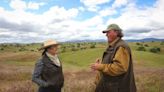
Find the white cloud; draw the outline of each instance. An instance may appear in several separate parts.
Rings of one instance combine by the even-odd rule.
[[[81,6],[82,7],[78,7],[79,10],[83,12],[85,11],[85,8]]]
[[[90,6],[94,6],[106,3],[110,1],[111,0],[79,0],[83,3],[85,4],[83,5]]]
[[[128,2],[128,0],[115,0],[113,4],[112,5],[113,8],[117,8],[127,4]]]
[[[1,12],[0,19],[0,36],[1,42],[9,42],[8,38],[10,38],[12,43],[13,40],[11,39],[16,38],[14,39],[21,42],[23,42],[23,40],[30,38],[28,39],[34,38],[32,39],[37,39],[37,41],[46,39],[47,38],[53,38],[63,40],[69,40],[67,39],[63,39],[66,37],[72,36],[72,33],[73,35],[75,31],[74,26],[77,26],[69,23],[69,22],[66,23],[69,24],[68,27],[64,25],[66,21],[71,21],[72,20],[77,16],[79,12],[78,9],[73,8],[69,9],[65,9],[64,7],[53,6],[55,7],[52,7],[41,15],[35,14],[29,12],[21,11],[9,11],[5,10],[2,8],[0,8],[0,14]],[[33,40],[28,40],[28,42],[29,42]],[[20,37],[22,37],[22,38],[20,41]],[[8,30],[6,31],[3,30]]]
[[[79,21],[77,17],[82,17],[78,15],[86,11],[86,8],[82,6],[79,6],[76,8],[65,9],[64,7],[54,6],[51,7],[46,11],[41,14],[35,14],[30,12],[26,12],[26,9],[40,9],[38,8],[44,4],[38,3],[36,5],[29,7],[28,6],[29,3],[26,3],[26,7],[22,6],[17,7],[13,5],[12,4],[13,11],[9,11],[4,8],[0,7],[0,42],[11,42],[15,41],[22,42],[26,42],[24,41],[31,42],[42,41],[46,39],[51,38],[55,39],[59,41],[75,40],[92,39],[105,39],[105,35],[101,33],[101,30],[105,29],[107,25],[112,23],[116,23],[120,25],[120,27],[124,29],[125,37],[126,39],[135,38],[154,37],[159,38],[163,38],[164,32],[164,16],[164,1],[160,0],[155,3],[153,7],[144,7],[144,9],[139,9],[136,4],[131,2],[117,3],[118,1],[115,1],[112,6],[106,7],[105,8],[98,11],[100,6],[99,5],[109,2],[111,1],[109,0],[101,0],[97,2],[83,0],[88,9],[91,8],[95,9],[95,10],[97,14],[92,17],[85,19]],[[123,8],[119,11],[117,11],[117,7],[124,5],[125,5],[125,8]],[[116,14],[117,14],[120,13],[120,16],[116,17],[111,17]],[[19,0],[11,0],[14,1],[21,1]]]
[[[95,12],[99,10],[100,8],[100,7],[96,5],[100,5],[111,1],[112,0],[80,0],[88,9],[90,11],[94,11]]]
[[[0,7],[0,12],[4,11],[4,8]]]
[[[164,3],[162,0],[159,0],[155,5],[154,7],[148,7],[142,10],[138,8],[137,7],[135,4],[128,4],[128,6],[124,9],[122,15],[117,18],[110,18],[107,23],[107,24],[116,23],[120,25],[124,30],[125,35],[126,34],[130,34],[127,38],[132,38],[136,39],[137,37],[141,39],[141,38],[150,37],[151,37],[155,36],[156,39],[157,38],[161,38],[161,36],[158,36],[156,37],[154,34],[154,32],[156,32],[160,35],[164,35],[162,31],[158,31],[158,30],[162,30],[159,28],[163,28],[161,29],[164,30],[164,17],[161,16],[164,16],[164,11],[163,13],[164,5],[163,7]],[[140,29],[141,30],[136,30],[136,29]],[[147,30],[146,32],[144,31]]]
[[[39,17],[43,20],[42,21],[46,23],[55,22],[57,21],[58,22],[69,19],[74,18],[78,15],[79,12],[78,9],[72,8],[67,10],[63,7],[53,6],[55,7],[50,8],[49,11],[48,11],[44,13],[42,13],[44,14]]]
[[[97,11],[101,8],[97,6],[90,6],[89,8],[88,6],[88,11],[97,12],[99,12]]]
[[[39,7],[44,5],[44,3],[40,2],[42,3],[32,2],[28,2],[28,3],[22,0],[11,0],[10,5],[10,7],[17,11],[23,11],[29,9],[35,10],[41,8]]]
[[[99,15],[103,17],[108,16],[109,16],[117,14],[117,10],[109,7],[109,8],[104,9],[100,11],[99,10]]]
[[[42,7],[44,5],[44,3],[40,3],[30,2],[27,4],[27,8],[30,9],[39,9],[41,5]]]
[[[16,10],[21,11],[25,9],[26,9],[26,3],[24,1],[20,0],[11,0],[10,7]]]
[[[111,6],[106,7],[105,9],[101,9],[99,12],[99,15],[103,17],[110,16],[112,16],[118,14],[118,12],[117,8],[121,8],[120,7],[128,5],[129,0],[114,0],[114,1]],[[123,9],[123,8],[122,7],[122,9]]]

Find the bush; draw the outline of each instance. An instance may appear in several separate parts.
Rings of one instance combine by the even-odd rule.
[[[80,43],[77,43],[77,48],[80,48]]]
[[[150,51],[150,52],[154,53],[157,53],[161,51],[159,47],[153,47],[155,48],[151,48]]]
[[[72,44],[71,47],[74,48],[75,48],[75,45]]]
[[[137,42],[136,45],[140,45],[141,44]]]
[[[149,45],[147,44],[143,45],[146,47],[149,47]]]
[[[164,45],[164,42],[161,42],[160,45]]]
[[[143,46],[143,42],[141,43],[137,42],[136,45]]]
[[[19,44],[15,44],[15,47],[21,47],[21,45]]]
[[[96,43],[92,43],[90,47],[91,48],[95,48],[96,47]]]
[[[146,51],[145,47],[141,46],[136,49],[139,51]]]
[[[87,49],[87,47],[82,47],[79,49],[83,50]]]
[[[61,54],[62,53],[66,52],[66,48],[64,48],[61,50]]]
[[[0,50],[3,51],[4,49],[5,48],[1,48]]]
[[[34,50],[31,50],[31,52],[34,52]]]
[[[23,47],[18,50],[20,51],[29,51]]]
[[[2,44],[2,48],[3,46],[4,48],[8,46],[6,44]]]
[[[74,47],[72,47],[71,49],[72,51],[76,51],[79,50]]]
[[[95,45],[93,44],[89,47],[91,48],[95,48]]]

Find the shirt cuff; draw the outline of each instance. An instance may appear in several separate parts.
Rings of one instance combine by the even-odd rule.
[[[99,64],[98,69],[100,71],[104,71],[102,70],[106,67],[105,66],[104,64]]]

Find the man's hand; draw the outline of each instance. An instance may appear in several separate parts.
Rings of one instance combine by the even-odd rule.
[[[98,57],[95,61],[95,63],[92,63],[90,66],[91,69],[95,71],[99,69],[98,68],[101,62],[101,59],[99,58]]]
[[[91,64],[91,69],[95,71],[98,70],[98,69],[100,65],[99,63],[95,63]]]
[[[95,62],[98,63],[102,62],[101,61],[100,57],[99,59],[98,57]]]

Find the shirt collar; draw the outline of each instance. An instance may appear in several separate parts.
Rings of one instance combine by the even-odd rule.
[[[47,56],[51,58],[56,58],[57,55],[52,55],[47,52],[46,51]]]
[[[116,42],[119,42],[117,41],[121,39],[119,38],[118,36],[115,40],[109,43],[109,46],[113,46]]]
[[[50,53],[46,52],[46,54],[49,58],[55,65],[60,66],[60,62],[57,56],[58,55],[51,55]]]

